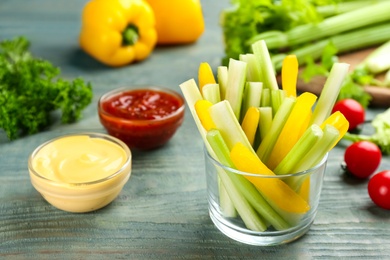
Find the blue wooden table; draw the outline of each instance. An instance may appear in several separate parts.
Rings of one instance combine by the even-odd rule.
[[[13,38],[24,34],[31,42],[31,50],[34,55],[48,60],[60,68],[62,77],[69,80],[80,76],[93,85],[94,99],[84,112],[82,120],[72,125],[55,124],[47,131],[13,141],[8,141],[4,133],[0,131],[0,259],[240,259],[350,259],[356,257],[360,259],[390,259],[390,212],[376,207],[369,198],[366,187],[368,181],[358,181],[343,174],[340,168],[346,143],[341,144],[330,153],[322,195],[316,220],[308,233],[300,239],[290,244],[272,247],[256,247],[235,242],[218,231],[209,218],[207,204],[202,142],[188,109],[184,123],[172,140],[164,148],[148,152],[134,152],[132,176],[120,195],[112,204],[98,211],[85,214],[73,214],[56,209],[43,200],[31,185],[27,167],[28,156],[40,144],[54,137],[69,133],[84,131],[105,132],[98,119],[97,110],[98,97],[109,90],[123,86],[158,85],[179,91],[179,84],[196,76],[199,63],[207,60],[214,69],[220,64],[223,53],[222,31],[219,22],[219,12],[230,4],[228,0],[202,1],[207,29],[196,44],[171,47],[158,47],[148,59],[140,63],[115,69],[103,66],[81,51],[78,44],[81,12],[86,0],[29,0],[0,0],[0,40]],[[390,169],[390,161],[386,156],[379,169]],[[369,110],[370,118],[382,110]]]

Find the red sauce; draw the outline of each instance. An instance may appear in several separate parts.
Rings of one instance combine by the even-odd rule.
[[[180,95],[173,91],[163,90],[156,88],[144,88],[146,89],[125,90],[109,93],[103,96],[99,102],[99,114],[100,120],[107,130],[108,133],[122,140],[130,147],[145,150],[153,149],[162,146],[171,138],[183,121],[184,117],[184,100]]]
[[[145,120],[160,119],[169,115],[176,111],[176,110],[182,106],[182,102],[178,99],[170,94],[154,90],[135,90],[131,91],[123,92],[109,99],[102,104],[104,110],[108,113],[118,117],[134,120]]]

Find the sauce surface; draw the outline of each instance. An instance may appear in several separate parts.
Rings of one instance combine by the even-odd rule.
[[[104,111],[117,117],[135,120],[143,120],[160,119],[168,116],[182,106],[181,101],[173,96],[167,93],[156,90],[149,89],[145,90],[133,90],[122,92],[104,101],[102,105]]]
[[[46,145],[38,151],[32,162],[33,168],[38,174],[47,179],[59,182],[70,183],[82,183],[96,181],[107,177],[120,170],[126,162],[127,158],[125,150],[118,145],[107,140],[99,138],[91,138],[88,136],[80,135],[78,136],[71,136],[58,139]]]

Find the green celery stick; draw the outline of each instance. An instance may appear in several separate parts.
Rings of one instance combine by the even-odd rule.
[[[321,125],[324,120],[330,115],[343,83],[346,75],[348,74],[349,66],[351,65],[344,63],[334,63],[329,74],[314,110],[311,120],[309,125],[314,124]]]
[[[262,141],[256,152],[260,159],[264,162],[268,161],[268,158],[286,121],[289,116],[294,105],[297,99],[293,97],[286,97],[280,107],[278,111],[275,115],[273,119],[271,127],[267,134]],[[261,114],[260,117],[261,119]]]
[[[326,125],[323,130],[323,135],[301,159],[300,161],[295,164],[291,171],[295,173],[304,171],[312,168],[319,164],[329,151],[333,148],[334,144],[338,141],[340,133],[339,133],[338,129],[331,125]],[[305,173],[305,175],[298,176],[294,178],[288,178],[287,183],[291,188],[297,191],[299,190],[303,182],[309,175]]]
[[[221,172],[220,175],[225,175],[229,178],[236,188],[238,193],[233,196],[243,196],[258,213],[277,230],[281,230],[286,229],[290,227],[288,223],[271,207],[261,195],[255,187],[246,179],[242,175],[228,171],[225,168],[225,171]],[[207,132],[207,139],[209,142],[220,163],[229,167],[230,168],[235,168],[230,158],[230,153],[229,149],[224,140],[218,129],[213,129]],[[243,209],[239,209],[239,205],[235,205],[242,219],[244,214],[252,214],[249,209],[245,208]],[[231,197],[233,201],[236,201]],[[239,198],[234,199],[239,200]]]
[[[246,53],[248,54],[241,54],[239,57],[240,60],[246,62],[248,67],[247,68],[247,81],[256,82],[263,82],[263,78],[261,69],[260,64],[257,59],[255,55],[251,53]]]
[[[275,115],[279,108],[282,103],[285,96],[285,94],[284,90],[278,89],[276,90],[272,89],[271,92],[271,104],[273,112]]]
[[[271,97],[271,89],[265,88],[263,88],[262,93],[261,99],[260,103],[261,107],[270,107],[272,106]]]
[[[262,141],[268,133],[272,125],[273,116],[271,107],[259,107],[260,114],[259,123],[259,135],[260,141]]]
[[[219,84],[205,84],[207,85],[203,86],[202,91],[204,99],[208,100],[209,101],[214,104],[219,102],[220,101],[221,101]]]
[[[308,154],[311,149],[318,141],[323,135],[322,129],[318,125],[314,124],[307,129],[297,142],[275,168],[274,173],[279,175],[282,174],[291,174],[296,172],[293,170],[296,164],[298,164],[303,157]]]
[[[267,46],[264,40],[260,40],[252,44],[252,47],[253,53],[256,57],[257,58],[261,68],[261,72],[263,77],[263,82],[265,86],[265,88],[274,89],[279,89],[277,82],[273,65]]]
[[[228,146],[229,150],[239,141],[252,150],[253,149],[250,143],[241,127],[240,123],[236,117],[230,104],[227,100],[224,100],[210,107],[209,110],[211,117],[216,127],[221,133],[223,138]]]
[[[217,77],[218,83],[220,87],[220,94],[221,100],[225,99],[227,85],[228,79],[228,70],[227,66],[218,66],[217,71]]]
[[[259,107],[260,105],[261,98],[263,86],[264,85],[260,82],[246,82],[246,85],[244,91],[243,101],[241,115],[241,123],[248,109],[249,108],[253,106],[254,107]]]
[[[295,164],[295,167],[291,170],[294,172],[300,172],[311,168],[317,165],[323,158],[333,147],[335,143],[338,139],[340,134],[337,128],[331,125],[326,125],[323,130],[323,135],[319,141],[314,145],[312,147],[308,153],[303,157],[301,159],[299,163]]]
[[[246,80],[246,73],[247,65],[245,62],[233,59],[230,59],[228,70],[228,79],[226,92],[225,99],[229,101],[236,117],[238,119],[240,118],[240,114],[244,89]]]
[[[194,79],[191,79],[186,81],[179,85],[180,88],[183,94],[187,104],[193,117],[195,123],[201,136],[206,147],[212,157],[215,158],[215,156],[206,138],[206,132],[202,125],[198,116],[195,109],[195,104],[198,100],[202,100],[203,98],[197,85]],[[224,209],[232,209],[231,202],[227,196],[225,191],[223,191],[224,187],[222,185],[220,188],[220,193],[221,201],[226,204],[221,206]],[[223,212],[226,216],[232,213],[232,211],[227,212]],[[232,218],[235,214],[233,211]]]

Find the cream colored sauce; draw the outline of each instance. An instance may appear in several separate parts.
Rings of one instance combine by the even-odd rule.
[[[32,162],[33,168],[38,174],[47,179],[58,182],[69,183],[80,183],[91,182],[105,178],[113,174],[122,168],[125,163],[127,158],[126,153],[122,147],[107,140],[99,138],[91,138],[85,135],[71,136],[58,139],[46,145],[37,153]]]

